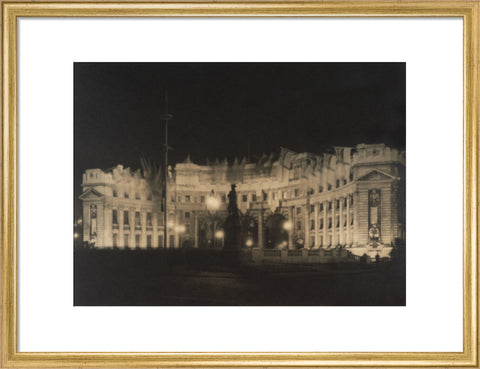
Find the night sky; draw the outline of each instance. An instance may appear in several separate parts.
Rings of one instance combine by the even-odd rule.
[[[382,143],[401,149],[405,149],[406,91],[405,63],[74,63],[74,151],[75,198],[80,194],[81,175],[88,168],[109,168],[120,164],[139,169],[141,154],[161,164],[164,133],[160,117],[165,108],[164,90],[168,88],[169,112],[175,116],[169,125],[169,142],[175,151],[170,152],[171,164],[183,161],[189,153],[194,162],[205,163],[205,159],[241,158],[248,155],[253,159],[264,153],[278,153],[281,146],[297,151],[320,153],[328,146],[351,146],[361,143]]]

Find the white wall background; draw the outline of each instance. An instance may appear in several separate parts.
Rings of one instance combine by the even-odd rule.
[[[19,351],[462,351],[462,19],[301,19],[295,18],[247,19],[23,19],[19,24]],[[163,61],[302,62],[407,62],[407,307],[73,307],[73,252],[72,247],[73,197],[73,61],[120,61],[159,62]]]

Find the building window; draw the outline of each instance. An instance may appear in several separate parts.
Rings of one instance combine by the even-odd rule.
[[[252,194],[252,202],[257,202],[257,195],[256,194]]]
[[[351,217],[350,225],[354,225],[354,216],[352,212]]]
[[[119,234],[115,233],[113,235],[113,247],[117,247],[118,245],[118,235]]]
[[[321,193],[323,192],[323,186],[319,186],[318,188],[318,192]]]
[[[328,202],[328,210],[331,210],[332,208],[332,202],[330,202],[332,201]]]
[[[247,202],[247,195],[242,195],[242,202]]]
[[[340,181],[338,178],[336,181],[336,187],[337,189],[340,185]]]
[[[115,188],[113,191],[113,197],[118,197],[118,192]]]
[[[311,220],[310,229],[313,230],[315,229],[315,221],[313,220]]]
[[[114,225],[118,225],[118,220],[117,211],[118,210],[114,209],[112,211],[112,224]]]
[[[349,177],[350,181],[353,181],[353,173],[350,173]]]
[[[300,173],[301,169],[300,165],[296,165],[294,168],[294,178],[292,179],[297,180],[300,178]]]
[[[315,209],[315,206],[314,205],[310,205],[310,213],[313,213]]]
[[[313,195],[314,193],[314,189],[313,188],[309,188],[307,193],[309,194],[307,195]]]
[[[124,194],[124,198],[127,199],[129,198],[129,195],[126,191]]]
[[[148,212],[147,211],[146,218],[147,226],[150,227],[152,226],[152,213]]]
[[[299,189],[295,189],[294,194],[295,198],[296,197],[300,196],[300,190]]]
[[[185,229],[187,234],[190,234],[190,223],[186,223],[185,225]]]
[[[129,247],[129,235],[127,234],[125,235],[124,236],[124,247],[127,248]]]
[[[296,210],[296,214],[299,215],[301,214],[302,210],[302,208],[301,207],[297,207]]]
[[[161,247],[159,248],[163,247],[163,235],[159,235],[158,238],[158,247]]]
[[[276,200],[276,193],[274,192],[272,192],[272,200]]]
[[[135,235],[135,245],[138,249],[140,246],[140,235],[136,234],[138,235]]]
[[[332,188],[332,185],[330,184],[328,184],[327,188],[329,192]]]
[[[297,229],[299,232],[302,228],[302,224],[301,221],[297,221]]]
[[[348,200],[345,196],[344,201],[344,208],[346,208],[348,204],[347,205],[348,201]]]
[[[332,218],[330,218],[332,217],[328,218],[328,229],[331,229],[332,227]]]
[[[323,246],[323,236],[320,236],[320,243],[319,241],[320,246]]]
[[[340,207],[340,200],[337,199],[336,202],[336,209],[339,209]]]
[[[135,226],[140,226],[141,224],[140,216],[140,212],[135,212]]]
[[[205,202],[205,196],[200,196],[200,202],[203,203]]]
[[[344,222],[343,227],[346,227],[347,223],[346,217],[345,219],[344,217]]]
[[[353,206],[354,204],[354,199],[353,195],[351,196],[350,197],[350,205]]]
[[[139,193],[135,193],[135,198],[136,200],[140,200],[140,196]]]
[[[323,229],[324,225],[324,221],[322,217],[320,220],[319,228],[322,229]]]
[[[129,213],[128,211],[124,211],[124,225],[129,225]]]
[[[151,248],[152,246],[152,237],[151,235],[147,235],[147,248]]]
[[[336,228],[338,228],[340,224],[339,216],[337,214],[336,219]]]
[[[175,201],[175,196],[171,196],[171,202],[174,203]]]
[[[186,195],[185,197],[185,201],[187,202],[191,202],[191,196],[190,195]]]
[[[342,181],[344,186],[345,184],[346,186],[347,181],[348,180],[344,179]]]
[[[288,196],[287,191],[283,191],[282,193],[282,197],[283,199],[287,199]]]
[[[319,207],[319,211],[323,211],[324,209],[324,204],[322,203],[320,203]]]

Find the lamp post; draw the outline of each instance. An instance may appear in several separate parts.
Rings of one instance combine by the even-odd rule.
[[[221,243],[222,249],[224,245],[224,243],[223,245],[224,237],[224,231],[222,230],[217,230],[214,235],[216,239],[218,239]]]
[[[177,224],[179,225],[175,225],[174,229],[177,234],[178,234],[179,238],[179,244],[181,248],[182,242],[182,234],[184,234],[186,230],[186,226],[183,224]]]
[[[292,240],[293,236],[292,238],[291,232],[293,231],[293,225],[292,221],[288,220],[286,220],[283,224],[282,226],[284,230],[288,232],[289,236],[289,241]],[[288,243],[287,242],[288,247],[292,247],[292,245],[288,245]]]
[[[171,149],[168,145],[168,123],[173,117],[173,115],[168,113],[168,91],[165,91],[165,113],[161,115],[161,119],[164,123],[165,134],[164,149],[164,181],[163,186],[164,224],[164,248],[166,248],[168,239],[168,230],[167,223],[168,211],[167,207],[168,201],[168,153],[169,149]]]
[[[215,193],[213,189],[210,194],[206,200],[206,203],[207,209],[212,219],[212,232],[211,245],[214,246],[215,238],[215,214],[217,210],[218,210],[220,206],[220,202],[218,198],[215,195]]]

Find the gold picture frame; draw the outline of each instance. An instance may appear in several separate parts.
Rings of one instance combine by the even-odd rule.
[[[479,1],[341,1],[297,2],[293,1],[269,2],[200,2],[192,1],[184,2],[156,1],[135,2],[37,1],[32,2],[7,0],[2,3],[2,29],[3,33],[2,62],[2,109],[2,225],[1,296],[1,366],[18,368],[63,367],[231,367],[478,367],[478,205],[478,192],[479,54]],[[463,167],[463,352],[234,352],[164,352],[160,353],[106,352],[99,353],[41,352],[17,352],[17,122],[17,17],[130,17],[181,16],[193,17],[246,16],[301,16],[388,17],[461,17],[463,21],[463,73],[464,78]]]

